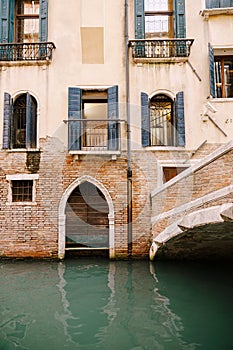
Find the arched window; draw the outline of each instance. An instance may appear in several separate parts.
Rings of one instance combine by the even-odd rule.
[[[170,146],[175,144],[175,134],[173,126],[173,101],[167,96],[163,94],[159,94],[152,97],[150,101],[150,145],[155,146],[159,145]]]
[[[37,103],[35,98],[28,93],[24,93],[17,97],[14,101],[8,93],[4,93],[4,113],[3,148],[5,149],[12,148],[10,149],[27,148],[36,148],[37,132]]]
[[[160,94],[154,95],[150,100],[147,93],[143,92],[141,94],[141,125],[142,145],[143,147],[152,146],[185,146],[185,131],[184,108],[184,93],[180,90],[176,95],[174,100],[164,94]]]

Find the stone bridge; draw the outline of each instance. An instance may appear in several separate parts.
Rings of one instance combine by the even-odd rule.
[[[152,205],[152,227],[153,241],[150,250],[150,259],[168,258],[187,259],[212,259],[219,258],[233,259],[233,140],[222,146],[181,173],[177,176],[166,183],[161,187],[151,193]]]

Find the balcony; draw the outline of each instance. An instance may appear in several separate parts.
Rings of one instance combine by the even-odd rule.
[[[106,120],[101,119],[97,120],[85,119],[70,119],[63,122],[68,123],[68,146],[70,154],[120,154],[120,146],[121,122],[123,122],[118,119]]]
[[[144,39],[129,40],[129,45],[132,49],[132,55],[133,59],[137,62],[144,62],[142,61],[148,62],[152,61],[153,62],[163,62],[167,63],[174,62],[187,61],[190,54],[191,47],[193,43],[194,39],[148,39],[150,40]]]
[[[50,61],[52,58],[52,53],[55,48],[54,43],[50,42],[42,42],[38,43],[8,43],[0,44],[0,61],[12,62],[21,61]]]

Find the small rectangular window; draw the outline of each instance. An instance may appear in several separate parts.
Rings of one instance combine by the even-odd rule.
[[[163,167],[163,183],[164,183],[170,180],[181,173],[183,171],[187,169],[187,167]]]
[[[32,202],[33,198],[33,180],[12,180],[12,202]]]

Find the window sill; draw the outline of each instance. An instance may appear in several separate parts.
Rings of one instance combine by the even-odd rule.
[[[233,98],[210,98],[211,103],[233,103]]]
[[[34,152],[39,152],[42,150],[35,148],[26,148],[28,149],[24,148],[21,148],[17,149],[7,149],[6,151],[9,153],[19,153]]]
[[[86,154],[91,155],[120,155],[121,153],[120,151],[108,150],[102,150],[104,151],[98,150],[79,150],[75,151],[69,151],[69,154],[74,155],[88,155]]]
[[[231,7],[227,8],[217,8],[209,9],[205,9],[201,11],[200,10],[200,14],[204,17],[204,20],[208,20],[209,18],[209,16],[227,15],[233,15],[233,8]]]
[[[169,58],[134,58],[133,60],[136,64],[140,65],[141,64],[154,63],[152,64],[161,63],[167,64],[176,63],[184,63],[188,61],[188,57],[173,57]]]
[[[149,147],[145,147],[143,148],[147,151],[184,151],[186,150],[185,147],[177,146],[147,146]]]
[[[7,67],[14,67],[31,66],[36,66],[45,67],[49,65],[52,61],[51,59],[49,60],[43,60],[23,61],[1,61],[0,59],[0,70],[4,71],[6,68]]]

